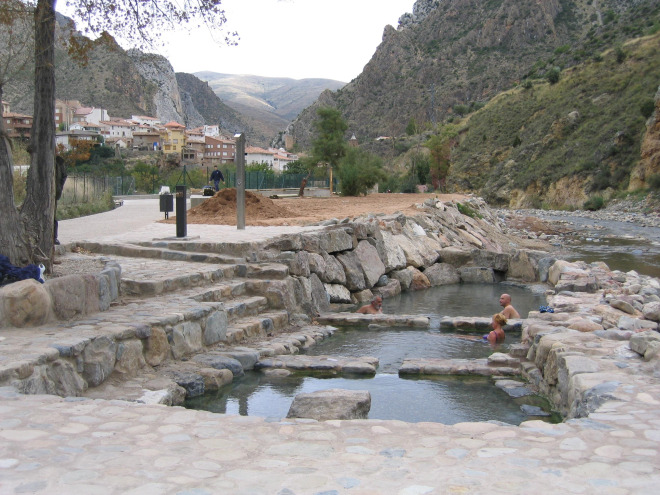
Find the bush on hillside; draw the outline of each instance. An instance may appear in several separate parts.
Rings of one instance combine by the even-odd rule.
[[[594,211],[598,210],[604,207],[605,203],[603,196],[593,196],[583,203],[583,207],[585,210]]]

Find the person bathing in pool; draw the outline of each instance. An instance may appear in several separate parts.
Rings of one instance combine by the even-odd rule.
[[[379,295],[372,300],[370,304],[363,306],[356,311],[357,313],[366,314],[382,314],[382,299]]]
[[[505,339],[505,335],[503,328],[507,323],[507,319],[500,313],[492,315],[491,326],[493,329],[490,333],[485,335],[481,338],[474,336],[457,335],[456,338],[473,341],[488,341],[493,346],[504,341]]]
[[[491,332],[483,337],[484,339],[489,341],[492,344],[503,342],[505,339],[505,334],[503,328],[507,323],[507,319],[501,313],[497,313],[492,316],[491,325],[493,329]]]

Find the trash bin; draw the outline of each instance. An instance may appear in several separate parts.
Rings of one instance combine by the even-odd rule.
[[[165,212],[165,218],[168,218],[168,214],[174,210],[174,194],[169,193],[159,195],[160,201],[160,212]]]

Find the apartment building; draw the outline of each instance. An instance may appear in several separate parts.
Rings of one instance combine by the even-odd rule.
[[[203,161],[203,166],[210,166],[234,163],[236,148],[235,140],[224,138],[218,138],[207,136],[205,136],[205,145]]]

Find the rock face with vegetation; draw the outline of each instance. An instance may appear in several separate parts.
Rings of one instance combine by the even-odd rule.
[[[611,194],[614,190],[649,186],[648,178],[655,174],[653,137],[645,138],[647,119],[653,119],[653,98],[660,80],[657,31],[660,20],[660,6],[656,0],[626,1],[556,0],[544,2],[522,1],[425,0],[416,2],[413,13],[402,16],[398,29],[386,26],[382,42],[362,74],[338,92],[325,91],[314,105],[304,111],[287,129],[302,149],[309,145],[318,106],[338,107],[348,124],[347,137],[354,132],[363,147],[405,163],[402,153],[425,140],[448,122],[458,126],[460,134],[453,152],[446,186],[453,191],[476,191],[492,203],[515,206],[546,205],[580,207],[590,196]],[[644,138],[647,158],[639,165],[640,145]],[[377,136],[390,136],[387,147],[374,141]]]

